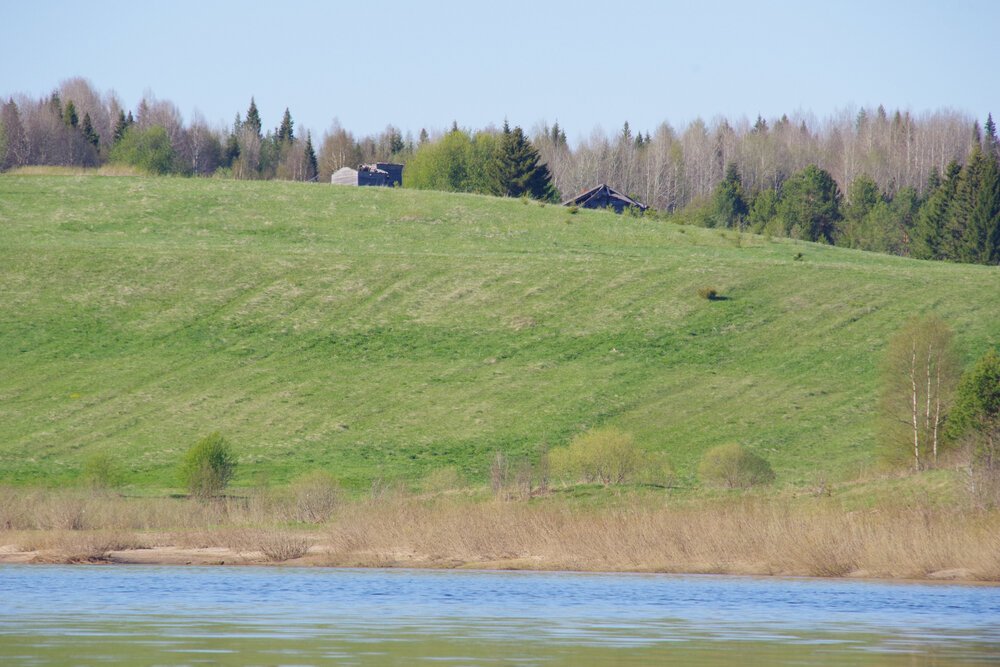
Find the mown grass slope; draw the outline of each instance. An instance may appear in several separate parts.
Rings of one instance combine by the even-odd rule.
[[[483,475],[490,451],[530,457],[540,445],[559,445],[586,427],[607,423],[629,431],[649,450],[667,452],[682,478],[690,478],[704,449],[723,442],[740,441],[770,459],[781,483],[803,483],[821,471],[832,479],[848,477],[875,461],[874,402],[879,358],[893,332],[914,313],[936,312],[952,327],[966,362],[1000,340],[1000,272],[996,268],[930,263],[672,224],[479,196],[272,182],[10,174],[0,179],[0,482],[71,481],[91,452],[111,452],[130,472],[129,481],[139,486],[173,488],[179,456],[200,437],[218,429],[234,444],[240,458],[239,485],[261,476],[280,482],[317,467],[329,469],[348,485],[363,486],[376,476],[419,478],[435,467],[454,464],[469,475]],[[702,287],[715,287],[724,298],[710,301],[698,296]]]

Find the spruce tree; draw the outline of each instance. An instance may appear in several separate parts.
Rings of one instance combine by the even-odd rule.
[[[835,181],[829,173],[812,164],[788,179],[783,186],[782,200],[778,210],[786,228],[793,236],[799,235],[803,240],[832,243],[835,234],[836,224],[840,218],[840,205],[841,195]]]
[[[844,218],[839,226],[836,241],[838,245],[869,250],[873,249],[871,240],[879,231],[871,229],[869,215],[878,203],[883,200],[882,194],[873,178],[864,173],[855,178],[849,189],[849,202],[844,208]]]
[[[71,99],[67,103],[63,112],[63,120],[67,126],[75,128],[79,125],[79,120],[75,105]]]
[[[1000,166],[994,153],[984,151],[976,175],[977,180],[973,203],[967,221],[966,238],[964,244],[968,261],[975,263],[993,265],[1000,263]]]
[[[307,166],[307,175],[306,180],[313,180],[318,173],[318,165],[316,156],[313,145],[311,141],[311,133],[307,132],[307,135],[305,149],[305,159]]]
[[[942,249],[943,258],[952,261],[966,263],[976,263],[980,244],[972,227],[974,214],[980,195],[984,158],[981,145],[976,144],[968,162],[959,174],[955,195],[948,210]]]
[[[94,129],[92,123],[89,113],[85,113],[84,119],[82,125],[81,130],[86,141],[96,149],[99,149],[99,136]]]
[[[291,143],[294,137],[293,132],[293,122],[288,108],[286,108],[281,124],[278,129],[276,135],[277,141],[280,143]]]
[[[63,115],[61,100],[58,91],[54,91],[51,96],[48,104],[51,112],[58,117],[62,119]]]
[[[253,97],[252,96],[251,102],[246,115],[246,119],[243,123],[243,127],[249,128],[255,132],[259,136],[261,136],[261,127],[262,129],[261,119]]]
[[[722,227],[741,227],[747,216],[749,209],[741,180],[736,163],[732,162],[727,165],[725,177],[718,185],[713,193],[711,201],[712,210],[715,226]]]
[[[524,135],[521,127],[515,127],[512,131],[505,120],[503,134],[488,171],[488,191],[494,195],[516,197],[524,195],[543,201],[554,201],[557,197],[547,165],[539,164],[540,158],[539,153]]]
[[[998,140],[995,123],[990,112],[984,127],[984,151],[987,155],[991,154],[995,156],[1000,155],[1000,145],[998,145]]]
[[[119,116],[113,130],[112,145],[117,145],[121,140],[130,123],[123,110],[119,110]]]
[[[929,179],[925,202],[919,209],[913,235],[912,256],[918,259],[946,259],[947,244],[945,238],[949,212],[955,195],[961,169],[956,161],[952,160],[947,166],[944,178],[940,179],[935,170]]]

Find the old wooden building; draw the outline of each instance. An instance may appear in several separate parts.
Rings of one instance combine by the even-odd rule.
[[[563,205],[568,206],[575,205],[582,208],[603,209],[610,207],[620,214],[627,208],[633,207],[641,211],[646,211],[649,207],[627,196],[616,191],[605,184],[600,185],[564,202]]]
[[[372,164],[360,165],[357,170],[345,166],[333,173],[331,177],[331,183],[337,185],[372,186],[385,186],[392,187],[401,185],[402,179],[403,164],[389,163],[376,163]]]

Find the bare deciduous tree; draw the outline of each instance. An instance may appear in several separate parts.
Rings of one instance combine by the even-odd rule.
[[[958,377],[958,366],[951,343],[951,333],[946,324],[937,316],[922,316],[911,318],[890,341],[882,364],[879,407],[882,426],[884,458],[892,462],[910,461],[915,471],[936,464],[941,442],[941,428],[946,412],[952,401]]]

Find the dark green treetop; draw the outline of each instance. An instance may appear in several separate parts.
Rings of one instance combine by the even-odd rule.
[[[262,125],[260,116],[253,97],[252,96],[250,105],[247,112],[245,122],[244,120],[241,126],[249,128],[260,135]]]
[[[742,225],[749,212],[749,208],[739,172],[736,163],[732,162],[727,165],[725,177],[718,185],[713,193],[711,203],[715,226],[724,227],[738,227]]]
[[[99,142],[100,138],[93,126],[89,113],[85,113],[82,125],[81,130],[86,141],[96,149],[99,147]]]
[[[496,195],[516,197],[524,195],[543,201],[554,201],[557,197],[552,181],[551,175],[546,165],[540,163],[540,156],[537,150],[525,136],[522,129],[517,125],[512,131],[505,121],[503,134],[488,170],[489,178],[489,192]]]
[[[308,180],[314,179],[318,172],[318,166],[317,159],[311,139],[311,133],[307,132],[305,148],[305,158],[308,170],[307,179]]]
[[[947,166],[944,178],[936,178],[937,184],[933,190],[927,189],[927,199],[918,212],[913,235],[912,256],[919,259],[937,259],[942,257],[948,215],[957,187],[961,167],[953,159]],[[936,171],[932,176],[937,176]]]
[[[991,470],[1000,467],[1000,357],[994,347],[978,360],[972,369],[964,374],[958,386],[956,402],[949,416],[949,435],[954,438],[971,437],[974,443],[974,455],[978,462]]]
[[[803,240],[832,243],[836,224],[840,217],[840,207],[841,195],[835,181],[829,173],[811,163],[803,170],[790,177],[783,186],[782,200],[779,209],[786,228],[791,233],[800,235]]]
[[[294,139],[293,128],[293,122],[288,108],[286,108],[283,117],[282,121],[276,133],[276,140],[280,143],[289,143]]]
[[[69,100],[66,105],[63,112],[63,120],[67,126],[75,128],[79,125],[79,120],[75,105],[72,100]]]

